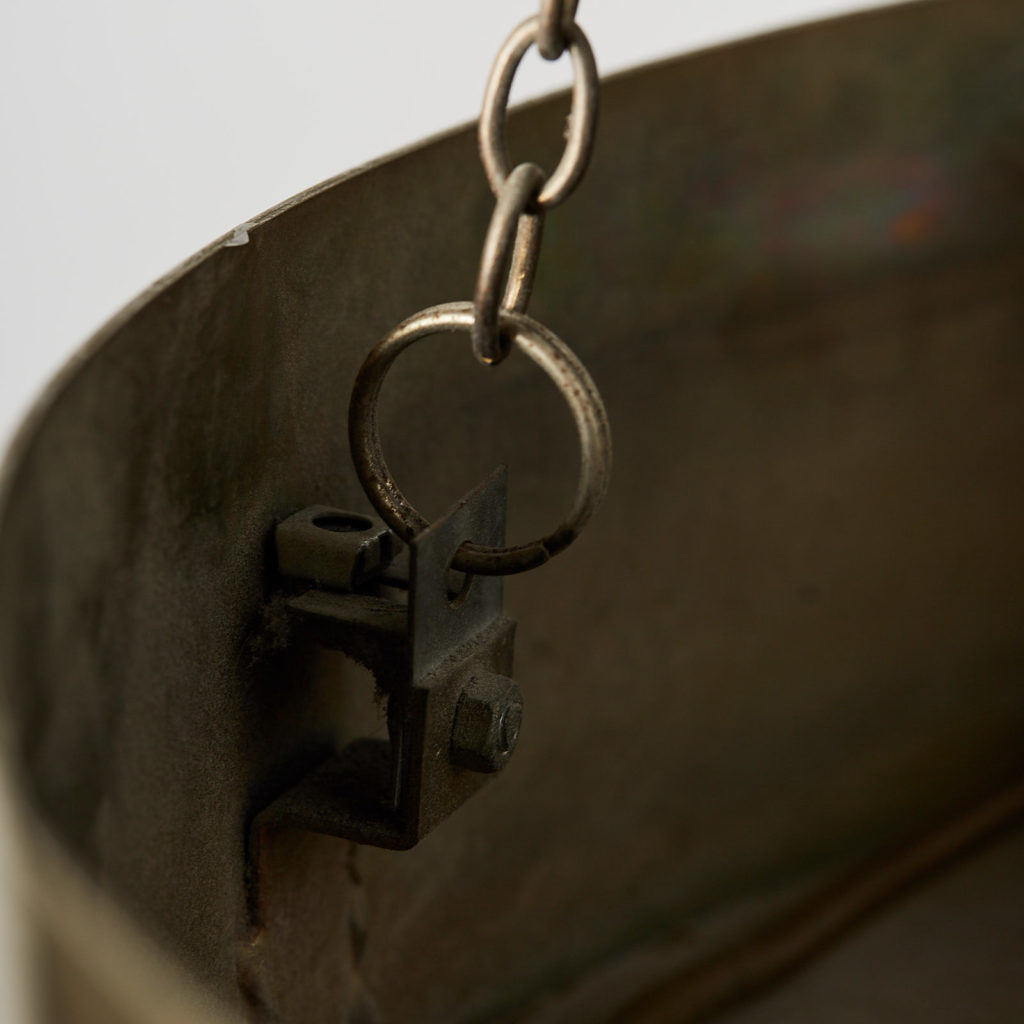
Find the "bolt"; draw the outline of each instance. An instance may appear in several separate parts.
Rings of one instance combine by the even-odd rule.
[[[452,733],[452,760],[459,766],[482,773],[498,772],[508,761],[517,743],[522,716],[522,695],[514,681],[501,675],[481,673],[473,677],[460,696],[455,714]]]

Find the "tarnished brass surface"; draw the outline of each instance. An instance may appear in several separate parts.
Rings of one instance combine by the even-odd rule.
[[[532,311],[576,350],[604,395],[616,437],[616,475],[605,508],[564,557],[506,585],[507,612],[521,622],[515,672],[528,707],[516,756],[502,776],[411,852],[394,853],[301,833],[283,834],[266,849],[265,929],[254,934],[246,917],[243,843],[249,814],[298,778],[314,751],[345,732],[360,679],[343,662],[284,647],[268,574],[269,539],[276,523],[308,505],[366,508],[347,453],[346,406],[355,372],[369,348],[403,317],[437,302],[470,298],[492,202],[469,128],[315,189],[254,222],[246,246],[215,244],[139,299],[97,335],[40,406],[9,460],[0,524],[0,675],[10,779],[20,798],[38,925],[52,1020],[172,1020],[172,999],[146,980],[175,972],[230,1011],[287,1023],[607,1020],[806,896],[1019,778],[1024,762],[1024,548],[1019,539],[1024,506],[1024,112],[1024,8],[1007,0],[905,6],[769,37],[644,69],[607,83],[593,164],[573,200],[549,220]],[[462,335],[423,342],[389,376],[380,422],[393,473],[424,516],[433,519],[502,460],[511,466],[509,542],[541,534],[570,501],[576,473],[573,426],[546,378],[519,355],[485,370]],[[558,157],[565,98],[533,107],[510,121],[511,150]],[[117,934],[109,946],[138,954],[122,971],[89,936]]]

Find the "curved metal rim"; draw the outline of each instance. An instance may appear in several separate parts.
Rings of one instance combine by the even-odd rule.
[[[599,82],[595,59],[587,37],[578,25],[574,22],[564,28],[574,68],[572,103],[566,147],[558,165],[547,181],[537,200],[539,206],[545,208],[557,205],[569,196],[584,175],[591,156],[596,128]],[[539,39],[540,19],[536,16],[528,19],[514,29],[499,53],[487,84],[479,125],[479,142],[482,162],[492,191],[498,197],[512,168],[504,136],[507,108],[514,76],[520,62],[531,44]]]
[[[579,435],[581,450],[580,477],[571,510],[562,523],[550,534],[540,540],[504,548],[487,548],[468,541],[460,547],[451,565],[454,569],[476,575],[509,575],[536,568],[567,547],[598,508],[607,491],[612,461],[610,426],[603,402],[591,377],[577,357],[553,332],[524,314],[501,309],[498,323],[514,344],[547,373],[567,401]],[[376,415],[377,402],[386,374],[399,355],[416,341],[442,331],[472,331],[475,316],[472,302],[454,302],[426,308],[398,325],[371,351],[356,377],[349,408],[349,441],[356,472],[369,499],[383,520],[407,543],[430,525],[409,502],[396,485],[384,458]]]

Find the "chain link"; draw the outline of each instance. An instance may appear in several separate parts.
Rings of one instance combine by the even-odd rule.
[[[475,356],[484,363],[495,364],[504,359],[509,349],[508,339],[500,337],[498,329],[499,307],[525,313],[530,298],[538,260],[543,224],[543,210],[530,211],[545,180],[544,172],[535,164],[525,163],[517,166],[507,178],[495,206],[483,249],[474,300],[475,317],[471,334]],[[507,282],[503,290],[502,274],[507,270]]]
[[[541,213],[567,199],[582,178],[591,157],[596,127],[599,84],[597,68],[588,39],[574,19],[577,3],[572,0],[543,0],[541,15],[528,19],[515,28],[499,52],[486,87],[478,131],[481,160],[497,203],[482,257],[475,300],[478,318],[472,333],[474,353],[480,361],[493,366],[503,361],[509,350],[508,340],[498,336],[497,295],[501,271],[511,260],[512,268],[503,308],[525,313],[539,254]],[[574,68],[572,103],[565,150],[550,179],[542,175],[534,193],[524,193],[525,176],[510,184],[522,167],[536,167],[525,163],[512,170],[505,139],[507,109],[515,74],[530,45],[548,43],[557,35],[560,55],[568,47]],[[519,221],[513,247],[513,210]],[[529,172],[529,182],[536,182],[536,172]],[[528,200],[533,209],[526,214]]]
[[[574,69],[572,104],[564,153],[555,170],[545,184],[537,200],[539,207],[553,207],[568,198],[583,176],[591,156],[596,128],[599,82],[595,60],[588,39],[580,27],[574,22],[567,27],[568,46]],[[523,22],[513,31],[499,53],[487,84],[478,129],[481,158],[493,193],[498,196],[511,169],[505,137],[505,126],[508,104],[515,73],[525,53],[538,38],[540,18],[533,17]]]
[[[358,475],[371,504],[398,535],[408,541],[430,526],[401,493],[386,464],[377,427],[376,406],[385,375],[397,356],[416,340],[441,331],[467,331],[471,336],[474,354],[486,365],[502,363],[513,345],[533,359],[554,381],[570,408],[578,430],[581,452],[580,477],[571,511],[557,529],[540,540],[501,549],[484,548],[466,541],[451,564],[463,572],[481,575],[507,575],[538,567],[573,541],[604,498],[611,470],[611,437],[606,411],[596,386],[574,353],[549,329],[526,315],[538,262],[545,212],[568,198],[583,177],[592,153],[597,119],[599,79],[590,42],[575,20],[579,0],[542,0],[540,13],[517,26],[501,48],[487,83],[478,129],[481,160],[496,202],[483,247],[473,303],[451,303],[421,311],[392,330],[369,354],[357,376],[349,406],[349,444]],[[568,49],[573,65],[572,105],[563,155],[550,177],[535,163],[510,164],[505,137],[507,110],[515,73],[528,48],[535,43],[544,59],[556,60]]]
[[[544,59],[550,61],[557,60],[568,45],[568,26],[574,23],[579,0],[542,0],[537,44],[539,52]]]

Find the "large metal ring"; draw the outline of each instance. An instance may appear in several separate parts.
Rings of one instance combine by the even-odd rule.
[[[596,65],[589,41],[577,23],[573,22],[564,27],[574,68],[572,103],[566,147],[560,162],[546,183],[537,200],[538,207],[546,208],[554,206],[566,199],[584,174],[592,152],[597,118],[599,83]],[[505,122],[512,83],[520,61],[531,44],[539,39],[540,19],[535,16],[523,22],[513,31],[499,53],[487,84],[479,126],[479,141],[482,161],[492,192],[499,197],[511,169],[505,138]]]
[[[526,163],[518,165],[507,178],[494,210],[484,244],[474,299],[475,316],[471,334],[474,353],[481,362],[493,365],[501,362],[508,355],[509,343],[498,330],[499,307],[518,312],[526,312],[535,278],[543,227],[543,211],[529,212],[545,180],[544,172],[535,164]]]
[[[544,59],[549,61],[559,59],[568,44],[567,35],[567,28],[575,19],[579,0],[542,0],[541,9],[539,16],[540,24],[537,40],[538,49]]]
[[[451,565],[457,570],[476,575],[507,575],[537,568],[570,544],[599,506],[607,490],[612,461],[610,428],[601,396],[586,369],[569,348],[547,328],[524,314],[501,310],[500,325],[518,347],[546,372],[566,399],[579,435],[581,450],[581,474],[572,507],[564,522],[546,538],[507,548],[488,548],[467,541],[460,547]],[[398,325],[371,351],[356,377],[349,409],[349,440],[356,471],[371,504],[398,536],[408,543],[430,524],[411,506],[392,478],[383,454],[376,415],[377,402],[385,376],[396,358],[415,341],[442,331],[471,331],[474,320],[473,304],[459,301],[427,308]]]

